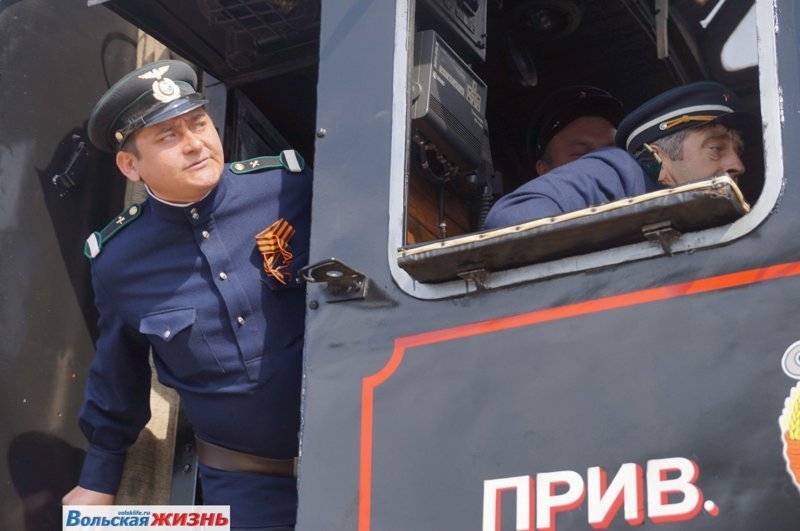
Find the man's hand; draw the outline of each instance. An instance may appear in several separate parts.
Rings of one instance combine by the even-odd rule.
[[[115,495],[103,493],[86,489],[79,486],[77,486],[73,489],[62,498],[62,505],[113,505],[115,501]]]

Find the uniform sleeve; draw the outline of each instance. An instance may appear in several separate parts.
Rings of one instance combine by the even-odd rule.
[[[528,221],[557,215],[564,212],[553,197],[554,191],[551,184],[537,181],[546,178],[543,176],[527,183],[513,192],[502,197],[491,209],[485,221],[485,228],[490,229],[519,224]]]
[[[495,228],[518,224],[533,220],[562,214],[648,192],[647,180],[642,169],[634,159],[623,150],[616,148],[604,148],[586,155],[575,161],[559,167],[523,185],[513,192],[503,197],[494,205],[486,219],[486,228]]]
[[[95,301],[99,314],[100,335],[96,347],[96,357],[90,366],[84,402],[79,415],[79,425],[89,443],[79,482],[80,487],[114,495],[118,488],[128,447],[134,442],[150,416],[149,396],[151,372],[148,358],[149,346],[146,340],[139,334],[125,325],[120,317],[114,313],[113,306],[99,280],[93,263],[92,279],[95,292]]]

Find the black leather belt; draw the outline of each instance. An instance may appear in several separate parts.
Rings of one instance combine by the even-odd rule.
[[[219,470],[234,472],[249,472],[282,477],[296,477],[297,459],[273,459],[254,455],[222,447],[195,437],[198,459],[202,464]]]

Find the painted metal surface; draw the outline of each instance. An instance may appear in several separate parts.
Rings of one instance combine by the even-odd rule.
[[[800,494],[787,470],[778,418],[795,382],[780,369],[784,350],[800,338],[795,322],[798,277],[795,204],[800,200],[800,189],[793,178],[800,168],[792,146],[799,133],[797,91],[781,91],[798,83],[797,7],[788,1],[774,3],[781,29],[774,31],[777,65],[774,76],[762,71],[762,98],[769,98],[769,168],[781,170],[782,195],[752,224],[750,232],[724,245],[666,257],[633,253],[630,261],[545,279],[433,301],[412,298],[393,282],[386,250],[390,227],[398,226],[398,211],[388,192],[397,182],[391,154],[402,154],[404,138],[391,129],[405,115],[391,91],[407,39],[388,30],[408,16],[401,4],[358,2],[323,3],[317,124],[328,132],[317,144],[311,262],[334,256],[367,275],[373,281],[367,300],[327,304],[320,288],[309,286],[306,354],[298,529],[480,529],[484,521],[484,480],[574,470],[586,484],[590,466],[607,469],[610,481],[624,462],[644,468],[664,458],[690,459],[699,469],[695,483],[706,503],[680,524],[661,521],[644,491],[642,529],[794,529],[800,516]],[[554,515],[560,529],[589,529],[586,501]],[[501,529],[514,529],[514,493],[502,494]],[[370,83],[354,83],[343,71],[369,73]],[[608,526],[612,529],[630,528],[620,513]],[[471,331],[456,337],[447,336],[453,329]],[[360,103],[343,109],[342,100]],[[776,161],[776,148],[788,155]],[[621,297],[631,304],[613,305]]]
[[[85,445],[75,420],[82,400],[86,371],[94,353],[96,313],[93,306],[88,264],[82,253],[85,237],[121,210],[125,181],[114,170],[113,157],[91,149],[73,165],[76,186],[62,199],[50,179],[68,166],[74,145],[73,134],[86,141],[85,124],[92,105],[109,85],[135,64],[135,29],[106,10],[88,8],[82,0],[59,1],[30,0],[23,2],[0,2],[0,91],[0,246],[0,321],[3,335],[0,344],[0,450],[0,529],[44,531],[61,528],[60,498],[76,484]]]

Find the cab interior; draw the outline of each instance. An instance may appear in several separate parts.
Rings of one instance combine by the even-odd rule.
[[[485,61],[471,60],[471,68],[487,85],[488,102],[486,113],[495,179],[488,181],[494,198],[511,191],[537,175],[527,147],[531,120],[541,101],[554,90],[571,85],[592,85],[605,89],[623,102],[623,116],[666,89],[688,82],[709,79],[724,83],[738,95],[749,112],[759,114],[758,71],[755,65],[734,69],[723,63],[723,48],[742,21],[754,24],[753,18],[744,20],[754,5],[753,1],[684,0],[665,2],[654,0],[620,0],[609,2],[586,0],[488,0],[486,7],[486,34]],[[481,217],[491,200],[481,199],[480,186],[464,186],[464,179],[453,179],[444,186],[444,201],[437,197],[443,187],[416,170],[412,162],[410,167],[406,245],[461,235],[479,230]],[[747,178],[739,182],[745,197],[751,204],[756,201],[763,185],[763,163],[760,159],[761,148],[747,149]],[[417,16],[417,29],[430,29],[436,23]],[[433,0],[418,0],[418,5],[437,2]],[[437,209],[442,202],[445,206],[443,217]]]

